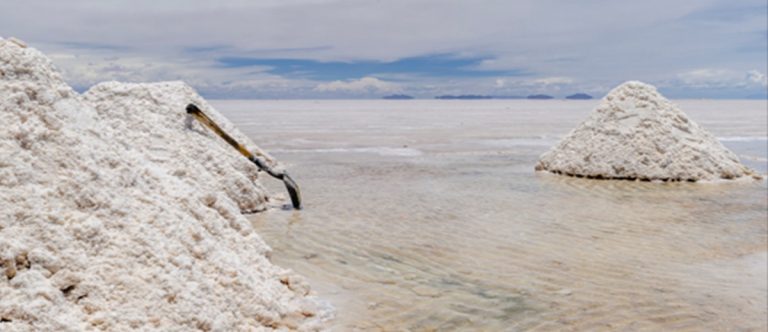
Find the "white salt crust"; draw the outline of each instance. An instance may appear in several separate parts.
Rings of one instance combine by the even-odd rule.
[[[687,117],[679,108],[661,95],[653,86],[635,81],[629,81],[615,88],[603,98],[588,119],[571,132],[558,144],[540,157],[536,170],[589,178],[661,181],[707,181],[745,177],[759,177],[756,173],[740,163],[736,155],[726,148],[713,136]]]
[[[197,126],[184,123],[184,105],[193,101],[242,141],[255,146],[183,83],[135,84],[106,83],[93,88],[84,99],[68,86],[44,55],[15,39],[0,39],[0,226],[0,331],[160,330],[165,331],[211,330],[216,331],[263,330],[290,328],[309,330],[319,328],[308,317],[316,315],[307,284],[299,277],[272,264],[268,259],[269,249],[240,212],[244,210],[263,210],[268,195],[256,181],[256,170],[214,136]]]
[[[100,123],[107,124],[121,136],[115,138],[127,148],[140,154],[158,166],[171,170],[171,174],[187,182],[194,187],[224,193],[237,204],[242,212],[264,211],[268,199],[266,190],[257,182],[258,167],[239,154],[216,135],[186,114],[186,104],[194,103],[232,137],[245,146],[256,148],[255,144],[224,117],[212,107],[190,87],[182,82],[145,83],[141,84],[109,82],[96,85],[83,94],[83,98],[97,111]]]

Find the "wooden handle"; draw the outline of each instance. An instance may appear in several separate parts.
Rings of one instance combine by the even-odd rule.
[[[200,122],[212,130],[229,144],[240,152],[244,156],[249,159],[251,159],[254,157],[252,153],[225,132],[195,105],[190,103],[186,108],[187,113],[193,115]]]

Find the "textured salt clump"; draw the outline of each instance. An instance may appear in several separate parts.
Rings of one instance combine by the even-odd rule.
[[[253,230],[247,219],[240,214],[241,207],[261,209],[265,193],[258,184],[243,187],[261,197],[249,202],[217,186],[201,186],[199,180],[190,179],[196,174],[213,181],[231,175],[239,181],[254,180],[254,170],[223,156],[219,175],[210,174],[212,166],[190,157],[191,151],[163,152],[168,141],[177,144],[173,131],[210,150],[227,154],[216,138],[157,114],[152,117],[161,126],[168,126],[168,130],[147,131],[143,139],[136,133],[153,127],[128,116],[113,115],[101,109],[101,105],[124,105],[96,92],[96,109],[63,82],[46,56],[16,40],[4,39],[0,41],[0,215],[0,331],[156,330],[169,331],[208,330],[225,331],[288,328],[310,329],[315,326],[306,318],[315,314],[306,284],[297,276],[272,264],[267,257],[270,249]],[[186,87],[174,84],[158,88],[160,96],[177,88],[194,96]],[[166,108],[146,102],[147,110],[135,111],[147,116]],[[164,158],[178,157],[186,162],[168,162]],[[174,148],[189,149],[186,144]]]
[[[737,157],[720,143],[716,138],[693,122],[675,105],[658,93],[654,86],[631,80],[617,87],[604,97],[588,119],[571,132],[556,146],[541,156],[535,169],[573,176],[608,179],[627,179],[677,181],[689,181],[731,179],[747,176],[758,177],[755,172],[740,163]]]
[[[242,212],[252,212],[265,210],[267,201],[266,190],[256,182],[258,177],[258,168],[251,162],[237,153],[223,140],[197,122],[186,114],[186,105],[193,102],[235,139],[246,146],[255,148],[255,144],[212,107],[190,87],[182,82],[170,82],[141,84],[106,82],[94,86],[83,95],[86,101],[96,109],[100,121],[110,126],[120,136],[113,138],[125,146],[142,154],[149,160],[161,167],[169,170],[171,174],[197,187],[224,193],[237,204]]]

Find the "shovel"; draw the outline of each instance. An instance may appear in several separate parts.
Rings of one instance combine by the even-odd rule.
[[[301,203],[300,188],[288,174],[286,171],[276,171],[259,158],[252,153],[226,133],[194,104],[189,104],[186,108],[187,113],[193,115],[194,118],[213,131],[233,147],[241,154],[258,166],[260,170],[264,171],[276,178],[282,180],[285,185],[291,199],[292,204],[295,209],[301,209]]]

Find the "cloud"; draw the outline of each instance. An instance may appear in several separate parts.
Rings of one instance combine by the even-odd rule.
[[[758,85],[761,85],[763,87],[768,87],[768,76],[767,78],[765,74],[763,74],[756,70],[752,70],[748,72],[746,76],[748,81]]]
[[[222,94],[239,85],[237,96],[247,93],[246,85],[257,87],[251,95],[280,97],[330,95],[332,91],[317,91],[316,86],[367,77],[396,82],[404,91],[443,94],[453,91],[484,94],[499,89],[539,89],[558,88],[588,91],[632,79],[680,85],[693,92],[700,87],[740,84],[751,88],[764,87],[768,42],[766,38],[766,0],[679,0],[613,1],[521,0],[517,1],[403,0],[307,0],[285,1],[278,0],[206,2],[139,0],[129,2],[72,0],[39,2],[18,0],[0,0],[0,12],[7,13],[0,22],[2,34],[18,37],[49,54],[77,55],[70,59],[55,59],[57,66],[67,72],[66,79],[86,84],[107,79],[153,80],[164,79],[185,79]],[[696,68],[722,68],[728,72],[691,72]],[[394,79],[394,75],[407,77],[407,82]],[[744,73],[754,70],[759,74],[746,77]],[[571,82],[552,78],[574,78]]]
[[[680,84],[688,87],[709,89],[712,88],[753,88],[757,86],[765,87],[767,85],[766,80],[766,76],[757,70],[750,70],[746,72],[741,72],[736,70],[726,69],[719,69],[705,68],[688,71],[677,75]]]
[[[260,67],[220,69],[212,70],[212,62],[204,60],[191,60],[177,61],[152,58],[134,54],[116,56],[111,54],[94,55],[96,54],[85,55],[68,53],[49,53],[48,55],[70,85],[81,92],[100,82],[112,80],[127,82],[150,82],[174,80],[181,80],[190,84],[206,97],[219,98],[272,98],[280,96],[284,98],[301,98],[311,92],[316,82],[299,79],[289,79],[266,72],[268,68]]]
[[[571,78],[567,77],[546,77],[544,78],[536,79],[532,81],[534,84],[543,85],[557,85],[570,84],[574,82],[575,81]]]
[[[564,91],[585,92],[584,86],[578,86],[578,81],[570,77],[558,76],[535,78],[525,77],[508,77],[498,78],[493,82],[492,86],[494,94],[513,95],[525,95],[535,93],[557,93]],[[594,89],[589,89],[590,93]]]
[[[710,69],[697,69],[678,74],[679,80],[685,85],[691,87],[715,87],[728,86],[733,84],[739,80],[739,75],[733,71],[721,69]]]
[[[321,92],[347,92],[356,94],[367,93],[389,93],[402,91],[398,85],[388,82],[380,80],[374,77],[364,77],[356,80],[339,81],[339,80],[327,83],[323,83],[316,86],[314,90]]]

